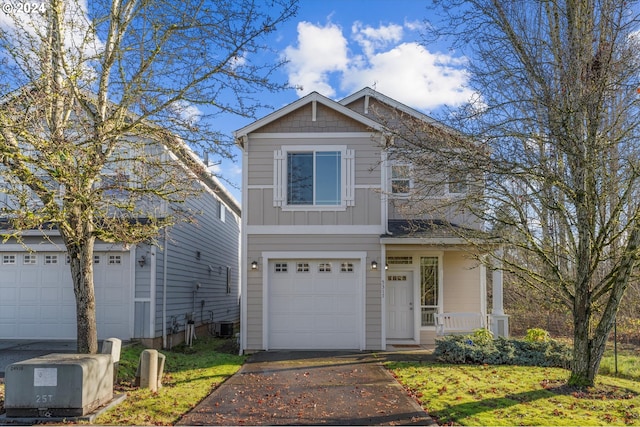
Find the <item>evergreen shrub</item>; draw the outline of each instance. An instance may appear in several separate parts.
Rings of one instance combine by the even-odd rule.
[[[466,335],[452,335],[437,339],[434,355],[438,360],[446,363],[463,364],[515,365],[526,366],[555,367],[569,368],[572,357],[572,349],[567,345],[551,339],[544,341],[530,341],[515,339],[508,339],[503,337],[487,340],[484,335],[477,339],[477,333]]]

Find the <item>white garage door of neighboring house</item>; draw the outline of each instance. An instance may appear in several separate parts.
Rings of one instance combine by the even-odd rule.
[[[268,348],[273,349],[360,349],[361,325],[361,313],[360,260],[273,260],[269,262],[268,309]]]
[[[0,339],[76,339],[75,297],[69,267],[64,252],[41,252],[29,254],[22,252],[4,253],[0,254]],[[94,274],[97,308],[96,312],[99,339],[114,337],[129,339],[131,288],[129,252],[95,252]]]

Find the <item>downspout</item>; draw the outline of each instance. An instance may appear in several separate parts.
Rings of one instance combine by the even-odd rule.
[[[162,304],[162,331],[163,349],[167,349],[167,322],[166,315],[167,293],[167,275],[168,245],[168,231],[165,227],[164,232],[163,257],[163,278],[162,287],[163,291]]]

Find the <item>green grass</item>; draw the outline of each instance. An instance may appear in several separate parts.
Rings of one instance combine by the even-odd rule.
[[[595,388],[584,390],[572,389],[565,386],[569,371],[558,368],[540,368],[509,366],[450,365],[413,362],[389,362],[386,366],[439,424],[476,425],[640,425],[640,383],[631,380],[600,375]]]
[[[637,351],[622,350],[618,352],[617,363],[617,374],[616,374],[614,354],[612,350],[608,350],[603,358],[601,362],[599,373],[602,375],[616,376],[622,378],[632,379],[640,382],[640,353]]]
[[[163,387],[154,393],[146,389],[135,388],[133,384],[140,354],[145,349],[141,346],[134,346],[123,349],[118,373],[119,383],[116,392],[127,392],[127,398],[124,402],[96,419],[94,423],[105,425],[173,425],[187,412],[193,408],[222,382],[239,370],[246,358],[228,353],[223,347],[230,342],[225,340],[202,339],[196,341],[192,348],[181,346],[171,351],[161,351],[166,357],[165,373],[163,379]]]

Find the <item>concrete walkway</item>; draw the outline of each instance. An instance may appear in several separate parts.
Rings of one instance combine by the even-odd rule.
[[[276,352],[262,352],[252,355],[239,372],[226,381],[189,413],[182,418],[177,425],[395,425],[437,425],[405,391],[381,364],[380,358],[368,353],[295,352],[280,351]]]

